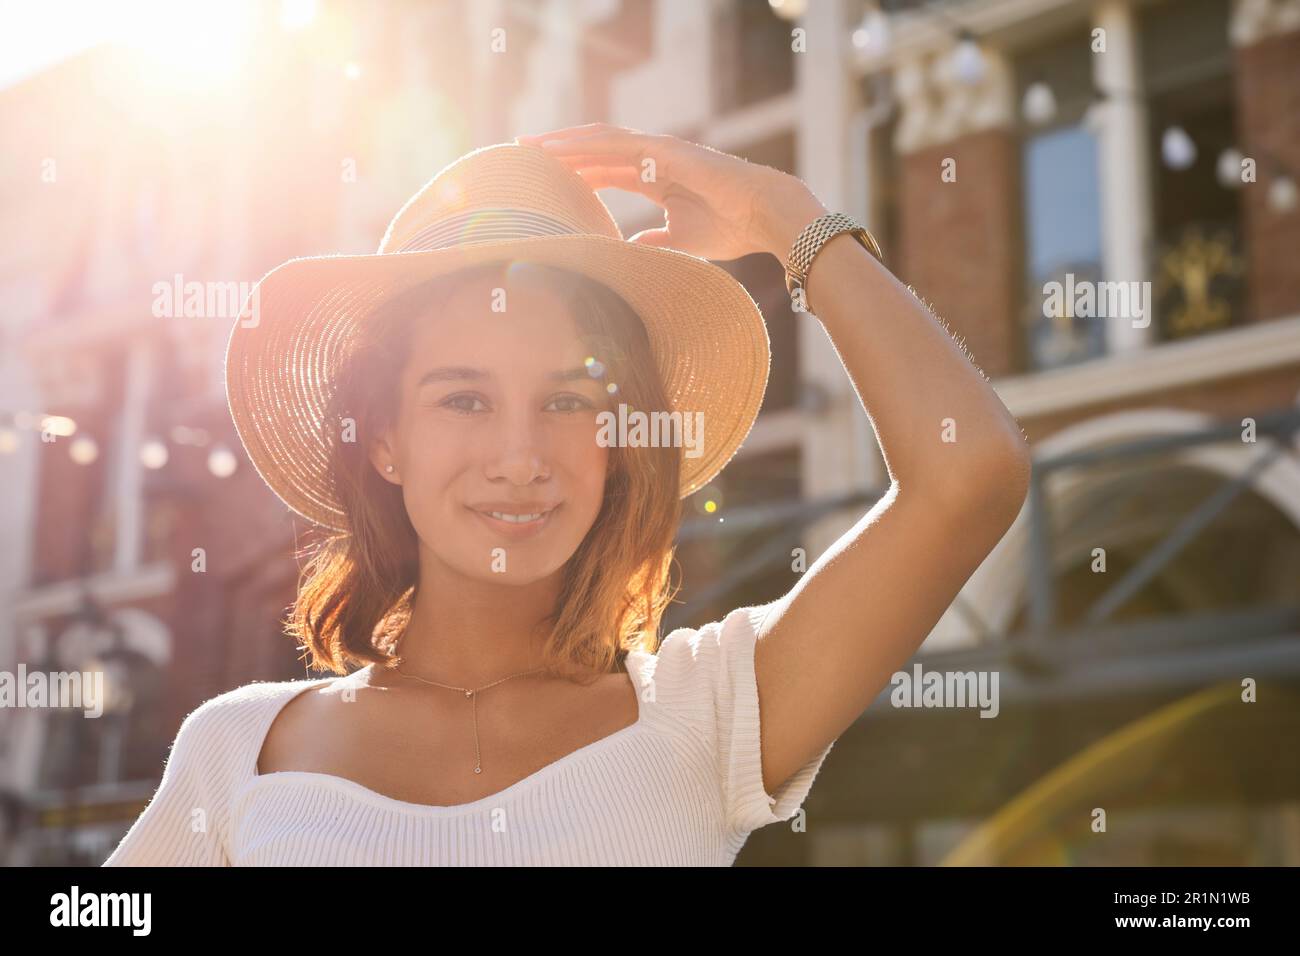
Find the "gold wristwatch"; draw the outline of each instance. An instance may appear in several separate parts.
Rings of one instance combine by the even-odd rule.
[[[883,265],[883,255],[877,242],[867,229],[845,214],[836,212],[820,216],[807,226],[795,240],[785,267],[787,288],[793,300],[797,290],[804,287],[812,261],[828,240],[844,232],[850,232],[858,242]]]

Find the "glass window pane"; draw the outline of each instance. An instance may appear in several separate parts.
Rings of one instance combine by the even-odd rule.
[[[1065,315],[1044,316],[1045,286],[1048,282],[1097,281],[1101,278],[1100,192],[1096,138],[1080,123],[1035,135],[1025,141],[1023,152],[1023,178],[1026,248],[1026,313],[1031,359],[1036,368],[1054,367],[1100,355],[1104,349],[1104,322],[1096,318],[1073,317],[1067,308]]]

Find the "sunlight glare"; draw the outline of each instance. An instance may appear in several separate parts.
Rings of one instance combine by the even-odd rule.
[[[234,76],[243,61],[253,30],[253,8],[249,0],[232,0],[222,3],[150,1],[124,5],[124,17],[117,25],[118,39],[138,49],[164,73],[163,80],[167,85],[194,90],[219,86]]]

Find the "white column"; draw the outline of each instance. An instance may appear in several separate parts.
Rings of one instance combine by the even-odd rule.
[[[7,758],[0,767],[0,782],[11,790],[28,795],[38,789],[39,773],[46,736],[49,712],[41,709],[22,708],[11,711],[5,726]],[[48,645],[49,635],[45,623],[36,622],[21,625],[22,631],[18,635],[18,645],[14,663],[23,662],[33,671],[46,659],[44,651]]]
[[[153,353],[151,343],[143,338],[133,342],[128,351],[124,385],[124,398],[114,476],[114,501],[116,513],[114,572],[126,574],[138,568],[141,562],[144,512],[143,493],[143,467],[140,456],[152,384]]]
[[[848,168],[848,157],[866,155],[850,141],[862,128],[853,122],[861,107],[858,83],[849,55],[850,21],[857,7],[846,0],[826,0],[810,5],[796,25],[804,28],[808,51],[794,54],[796,95],[799,106],[796,133],[796,171],[828,209],[865,219],[864,192],[849,189],[850,177],[867,177],[867,169]],[[814,316],[797,314],[801,379],[825,387],[831,402],[822,416],[809,419],[803,434],[802,492],[805,498],[823,498],[860,488],[873,482],[872,455],[865,452],[863,442],[874,442],[864,411],[826,330]],[[811,528],[805,544],[811,564],[859,517],[859,512],[844,512],[824,519]]]
[[[716,3],[684,2],[677,0],[660,0],[653,9],[651,57],[635,66],[615,73],[610,90],[611,122],[648,131],[681,135],[685,130],[696,131],[718,118],[714,112],[714,93],[710,75],[714,59]],[[709,145],[723,149],[728,147],[710,138]]]
[[[847,147],[847,174],[845,212],[860,222],[875,235],[879,225],[871,217],[872,185],[878,173],[871,167],[872,140],[877,128],[887,117],[890,111],[888,104],[875,103],[856,111],[849,125],[849,137]],[[853,448],[856,459],[853,472],[854,478],[862,488],[883,488],[889,480],[881,451],[871,424],[865,413],[856,411],[853,426]]]
[[[1099,162],[1104,280],[1109,281],[1149,281],[1153,279],[1149,253],[1154,231],[1150,179],[1146,105],[1141,96],[1142,82],[1134,13],[1128,0],[1104,0],[1095,7],[1094,24],[1105,30],[1105,53],[1093,53],[1094,81],[1107,98],[1100,108]],[[1152,316],[1145,316],[1146,327],[1129,315],[1107,317],[1107,346],[1111,353],[1126,353],[1143,347],[1155,337]]]
[[[40,441],[37,433],[29,429],[10,426],[14,447],[9,451],[0,450],[0,486],[6,490],[0,502],[0,527],[4,528],[4,547],[0,549],[0,668],[10,669],[16,660],[17,643],[15,600],[30,584],[33,564],[37,505],[41,493],[40,474]],[[21,351],[15,348],[0,355],[0,409],[12,412],[43,408],[33,364],[24,360]],[[26,331],[23,321],[25,315],[4,316],[12,323],[0,331],[13,336],[15,342],[21,341]],[[15,294],[9,301],[16,303],[21,301]],[[11,284],[5,292],[17,289]]]

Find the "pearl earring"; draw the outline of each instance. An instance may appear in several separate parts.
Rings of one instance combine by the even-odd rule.
[[[391,474],[394,470],[393,464],[389,464],[384,467],[386,472]]]

